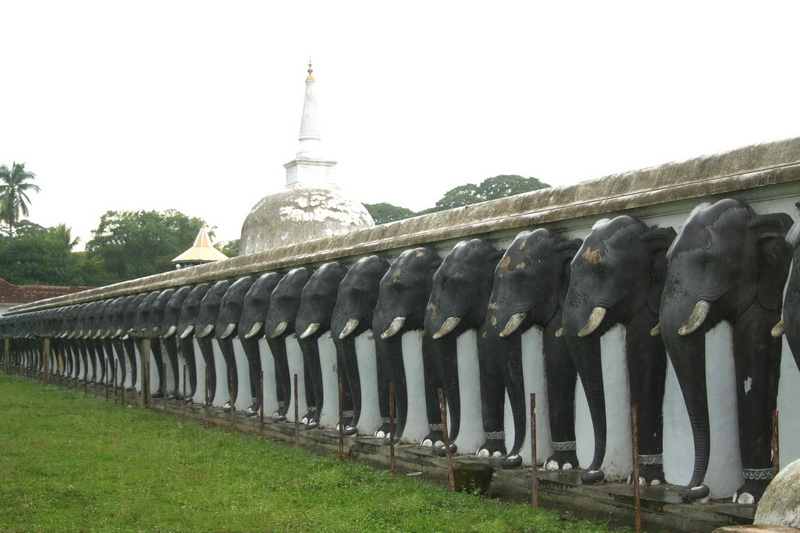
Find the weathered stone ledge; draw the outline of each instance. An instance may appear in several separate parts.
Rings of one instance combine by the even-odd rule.
[[[422,245],[435,246],[441,243],[480,236],[492,240],[493,235],[533,226],[562,226],[581,219],[629,213],[645,218],[649,211],[725,195],[749,200],[763,193],[764,189],[800,182],[800,137],[777,142],[755,145],[719,154],[609,176],[563,187],[551,188],[417,217],[324,239],[319,239],[204,265],[164,273],[14,307],[10,313],[25,312],[162,289],[170,287],[285,269],[306,265],[314,266],[332,260],[354,261],[365,254],[384,254],[391,260],[403,249]]]

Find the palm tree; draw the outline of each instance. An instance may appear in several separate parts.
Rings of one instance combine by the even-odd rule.
[[[18,164],[14,162],[10,170],[6,165],[0,165],[0,218],[8,224],[9,236],[13,236],[13,231],[19,221],[19,215],[28,216],[28,205],[30,201],[27,195],[27,191],[39,192],[40,188],[36,185],[29,182],[35,178],[35,173],[26,171],[24,163]]]

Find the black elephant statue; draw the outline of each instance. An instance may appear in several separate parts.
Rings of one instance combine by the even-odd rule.
[[[650,332],[658,325],[658,311],[666,273],[666,252],[676,235],[673,228],[651,228],[637,218],[624,215],[610,220],[604,219],[596,223],[571,262],[570,280],[563,311],[563,335],[582,382],[590,412],[595,441],[593,460],[580,479],[587,484],[602,481],[605,475],[602,469],[607,443],[607,426],[600,339],[616,324],[623,324],[626,330],[625,356],[631,401],[637,408],[640,480],[647,484],[664,483],[663,462],[663,400],[666,376],[666,356],[663,343]]]
[[[769,334],[780,318],[783,290],[791,259],[791,249],[784,239],[792,219],[784,213],[757,215],[747,203],[733,199],[724,199],[713,203],[701,203],[690,214],[669,251],[667,278],[660,309],[660,332],[664,341],[686,404],[694,441],[694,468],[691,480],[680,495],[686,502],[708,497],[709,489],[703,482],[708,468],[710,452],[710,439],[705,361],[705,334],[723,319],[731,324],[736,381],[739,439],[744,481],[733,497],[737,503],[756,503],[773,476],[771,457],[771,415],[776,406],[782,342]]]
[[[232,283],[228,280],[223,279],[218,281],[211,286],[201,301],[194,330],[194,335],[200,349],[205,364],[208,377],[207,389],[210,402],[223,402],[222,398],[217,399],[217,388],[218,380],[214,347],[213,342],[213,333],[222,304],[222,299]],[[231,409],[230,397],[224,400],[223,407],[226,413]],[[231,389],[231,374],[221,376]]]
[[[291,270],[278,282],[270,297],[270,304],[264,323],[264,329],[268,344],[275,360],[276,368],[287,369],[278,371],[276,378],[284,383],[279,384],[279,389],[289,393],[285,406],[272,418],[276,421],[285,421],[290,404],[292,386],[290,380],[289,366],[286,343],[287,337],[295,332],[295,322],[299,308],[302,291],[312,274],[311,269],[304,267],[300,267]],[[312,392],[311,376],[304,372],[304,380],[307,405],[314,409],[313,403],[308,403],[308,397]]]
[[[361,382],[355,338],[371,328],[381,280],[389,268],[389,262],[377,256],[373,255],[360,259],[348,270],[339,286],[331,322],[331,331],[337,354],[337,361],[343,366],[352,400],[353,412],[351,422],[344,428],[344,433],[348,435],[357,433],[362,409],[362,395]],[[377,370],[378,402],[382,419],[389,416],[388,384],[390,380],[389,364],[384,358],[376,360]]]
[[[308,428],[315,428],[319,426],[324,403],[324,390],[319,343],[322,336],[330,330],[339,284],[344,279],[347,269],[337,262],[330,262],[322,265],[314,272],[303,289],[296,318],[295,327],[299,344],[303,354],[305,374],[311,376],[312,389],[306,389],[308,406],[315,406],[315,409],[309,408],[309,412],[301,421]],[[352,420],[352,407],[349,390],[345,389],[345,417]],[[337,365],[337,369],[342,365]]]
[[[179,349],[186,359],[190,378],[195,380],[195,392],[200,377],[198,367],[195,349],[195,340],[193,335],[200,311],[202,301],[211,287],[210,283],[204,282],[193,287],[183,302],[177,328]],[[209,390],[215,390],[216,373],[211,368],[207,374],[207,381],[204,374],[202,381],[203,387],[203,393],[202,400],[204,405],[208,399],[209,406],[213,398],[213,394],[209,396]],[[203,342],[210,344],[210,339],[206,338]],[[211,351],[210,346],[206,349]]]
[[[128,331],[128,335],[138,341],[140,357],[144,357],[144,353],[142,341],[145,337],[150,339],[150,348],[155,368],[158,384],[155,391],[151,393],[151,398],[160,398],[166,394],[166,382],[163,365],[163,356],[161,348],[161,340],[157,330],[163,316],[158,316],[156,309],[156,303],[161,291],[153,291],[146,294],[137,309],[133,325]],[[150,376],[146,376],[148,381]]]
[[[222,298],[219,312],[213,332],[224,358],[227,370],[229,386],[229,399],[224,408],[225,413],[234,409],[238,395],[240,370],[237,366],[234,345],[238,325],[243,309],[244,298],[256,279],[251,276],[244,276],[232,283]],[[257,400],[256,395],[258,375],[251,375],[256,371],[248,366],[247,371],[251,402],[245,410],[246,416],[253,416],[257,414]],[[260,363],[257,371],[260,372]]]
[[[431,293],[425,315],[425,335],[431,337],[436,367],[443,387],[451,418],[449,435],[451,452],[458,450],[455,443],[461,428],[461,396],[458,371],[459,366],[456,340],[458,336],[470,329],[478,329],[484,324],[492,287],[494,271],[503,253],[479,238],[457,243],[434,274]],[[478,346],[482,416],[486,420],[502,420],[504,390],[503,383],[496,365],[491,363],[489,349],[480,346],[488,340],[482,331],[478,336]]]
[[[421,247],[403,251],[391,265],[380,281],[372,325],[376,346],[376,358],[388,362],[394,389],[397,418],[396,425],[396,435],[398,439],[403,435],[408,417],[408,389],[401,338],[403,333],[423,329],[426,306],[431,293],[433,274],[443,261],[437,252],[429,248]],[[429,432],[422,440],[422,444],[428,446],[443,446],[442,429],[436,389],[440,386],[429,335],[422,338],[422,360],[426,417]],[[385,419],[374,435],[380,439],[389,435],[389,420]]]
[[[577,371],[568,351],[565,340],[555,334],[562,326],[562,312],[569,279],[570,263],[581,244],[579,239],[566,239],[550,230],[541,228],[519,233],[506,251],[495,270],[493,286],[484,329],[492,343],[485,345],[492,350],[486,357],[495,359],[510,401],[514,428],[514,442],[502,464],[507,468],[521,466],[522,458],[519,454],[527,434],[526,402],[523,379],[522,334],[535,326],[543,329],[542,346],[550,429],[553,442],[553,453],[544,463],[550,469],[569,469],[579,467],[576,452],[574,417],[575,391]],[[502,434],[494,438],[493,428],[502,427],[503,420],[488,421],[484,429],[488,442],[479,449],[479,455],[488,456],[502,454],[504,445]],[[536,373],[538,369],[524,369]]]
[[[161,339],[173,369],[175,397],[178,397],[178,387],[180,383],[179,374],[179,356],[183,356],[186,365],[189,390],[183,400],[190,404],[196,391],[197,381],[193,344],[190,339],[188,343],[182,342],[177,334],[180,317],[184,302],[192,290],[192,286],[187,285],[171,290],[171,294],[167,291],[161,294],[167,293],[168,300],[165,306],[162,319],[158,333]],[[186,349],[185,344],[190,345]]]
[[[243,301],[243,308],[238,327],[238,336],[245,352],[250,370],[250,385],[255,403],[246,410],[248,415],[257,413],[261,409],[262,391],[258,391],[258,381],[262,371],[261,356],[259,341],[264,335],[264,324],[270,305],[271,295],[281,278],[280,274],[271,272],[262,275],[254,282],[246,294]],[[285,420],[285,416],[279,414],[288,406],[290,391],[282,389],[290,382],[289,371],[284,355],[283,361],[273,357],[273,364],[275,371],[276,398],[278,402],[278,410],[273,415],[274,420]],[[268,339],[268,346],[278,341]]]

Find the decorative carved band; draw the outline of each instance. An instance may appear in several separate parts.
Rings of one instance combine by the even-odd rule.
[[[428,427],[429,431],[441,431],[443,428],[442,424],[429,424]]]
[[[639,465],[663,465],[663,454],[655,454],[653,455],[639,455]]]
[[[387,424],[390,423],[390,417],[383,417],[382,416],[381,421],[383,424]]]
[[[554,442],[552,443],[554,451],[572,451],[576,450],[576,441],[565,441],[563,442]]]
[[[488,440],[504,440],[505,438],[505,432],[503,431],[497,431],[493,432],[485,432],[485,438]]]
[[[348,417],[352,418],[354,413],[353,409],[348,411],[343,411],[343,417]]]
[[[774,473],[773,469],[769,468],[769,469],[742,469],[743,477],[747,480],[770,480],[774,477]]]

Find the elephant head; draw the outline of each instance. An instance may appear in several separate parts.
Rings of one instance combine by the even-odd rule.
[[[153,398],[161,397],[166,394],[166,387],[159,331],[161,319],[163,318],[163,308],[157,310],[157,302],[164,306],[166,305],[166,300],[158,301],[160,291],[153,291],[145,296],[137,308],[133,326],[128,332],[130,336],[138,339],[145,338],[151,339],[150,346],[155,365],[159,385],[157,391],[152,394]],[[141,348],[145,345],[140,344],[140,353],[145,352]]]
[[[397,421],[396,435],[401,436],[405,428],[408,411],[408,396],[401,338],[403,332],[424,329],[425,308],[431,292],[433,274],[443,260],[433,249],[421,247],[403,251],[397,260],[393,262],[380,281],[372,324],[376,345],[376,355],[378,359],[387,361],[394,386]],[[441,427],[436,389],[438,385],[435,367],[430,347],[430,337],[423,338],[423,366],[425,386],[426,414],[430,433],[422,442],[432,444],[441,442]],[[385,418],[375,437],[383,438],[389,431],[389,420]]]
[[[555,453],[544,463],[551,468],[572,468],[578,466],[575,448],[574,413],[574,398],[576,371],[563,339],[554,334],[562,326],[562,310],[568,284],[570,262],[581,244],[579,239],[567,240],[546,228],[520,232],[506,251],[496,268],[485,328],[491,343],[486,345],[492,349],[487,357],[493,358],[500,371],[510,402],[514,426],[514,443],[504,463],[505,468],[523,464],[519,453],[527,433],[526,408],[523,379],[521,335],[533,326],[544,328],[543,347],[551,431]],[[496,420],[485,420],[486,443],[479,451],[486,455],[496,454],[505,444],[501,441],[493,443],[489,437],[502,426],[502,409],[495,410]]]
[[[620,216],[610,220],[605,219],[597,222],[572,260],[570,278],[563,315],[563,334],[585,391],[595,436],[593,461],[581,478],[584,483],[593,483],[605,478],[601,468],[605,455],[607,438],[606,415],[600,348],[600,337],[617,323],[626,325],[626,354],[632,401],[639,406],[638,428],[639,446],[646,463],[639,471],[647,483],[663,483],[661,414],[666,372],[666,357],[662,343],[649,335],[658,322],[657,312],[664,281],[666,261],[665,253],[675,234],[672,228],[650,228],[642,221],[630,216]]]
[[[230,280],[220,280],[210,287],[201,300],[195,324],[194,335],[197,341],[205,364],[208,377],[207,386],[209,400],[213,402],[216,396],[216,388],[217,380],[215,360],[212,339],[216,323],[222,303],[222,299],[230,286]],[[232,408],[227,400],[224,406],[227,412]]]
[[[319,356],[318,340],[323,333],[329,331],[339,286],[346,273],[346,269],[336,262],[322,264],[310,277],[302,292],[295,325],[301,350],[303,354],[305,374],[311,377],[312,389],[306,389],[308,405],[317,408],[309,407],[309,414],[301,421],[310,428],[318,427],[324,399],[323,379]]]
[[[250,384],[251,392],[254,402],[246,411],[247,416],[254,416],[261,407],[262,394],[259,390],[259,379],[262,371],[259,338],[264,336],[263,326],[270,304],[271,294],[281,277],[278,273],[266,273],[254,281],[245,295],[242,304],[242,310],[238,326],[238,336],[245,352],[250,370]],[[289,382],[288,366],[279,364],[278,359],[273,357],[275,366],[275,376],[282,376],[276,379],[277,395],[280,409],[288,399],[289,391],[283,391],[284,384]],[[281,416],[277,412],[273,417],[277,418]]]
[[[456,340],[460,334],[470,329],[481,327],[484,322],[492,286],[493,273],[502,254],[489,244],[479,239],[459,242],[445,258],[434,274],[431,293],[425,314],[425,335],[431,337],[435,362],[452,418],[450,435],[451,447],[455,452],[454,442],[458,436],[461,423],[461,409]],[[490,394],[498,386],[499,376],[479,358],[482,399],[482,404],[486,405],[484,393]],[[479,354],[487,351],[479,349]]]
[[[189,339],[179,339],[178,326],[184,302],[192,290],[191,286],[186,285],[174,290],[169,294],[158,333],[159,333],[173,368],[174,384],[173,394],[177,396],[177,390],[179,382],[178,353],[183,354],[188,372],[189,386],[189,392],[183,401],[190,401],[195,394],[197,381],[193,342]]]
[[[193,391],[196,392],[198,374],[197,369],[197,362],[192,334],[195,330],[202,300],[212,286],[209,283],[205,282],[194,286],[186,296],[182,304],[176,333],[178,337],[179,348],[186,359],[189,367],[190,375],[190,379],[194,379]],[[209,370],[209,383],[213,378],[215,381],[215,374]],[[206,392],[208,392],[208,384],[204,380]]]
[[[357,432],[357,427],[360,417],[362,403],[360,377],[355,342],[355,337],[369,329],[372,325],[373,314],[378,297],[378,290],[381,279],[389,268],[389,262],[374,255],[362,258],[348,270],[339,286],[331,323],[331,331],[338,357],[344,368],[353,406],[353,415],[351,423],[344,430],[345,434],[353,434]],[[389,373],[388,366],[378,361],[378,398],[382,416],[388,417],[388,389]]]
[[[771,413],[775,409],[781,349],[780,340],[771,337],[770,330],[780,317],[782,294],[792,253],[784,237],[791,223],[790,217],[784,213],[757,215],[748,204],[733,199],[724,199],[712,204],[703,203],[692,211],[668,253],[668,273],[660,310],[660,330],[684,397],[692,429],[695,451],[694,469],[691,481],[681,494],[684,500],[689,501],[705,497],[710,490],[702,484],[708,467],[710,445],[705,360],[705,333],[722,320],[730,321],[733,332],[733,356],[735,363],[740,448],[745,482],[734,497],[734,501],[752,503],[758,500],[772,476],[770,453]]]
[[[162,328],[169,303],[176,291],[174,288],[169,288],[159,292],[154,302],[149,320],[145,330],[156,339],[163,348],[170,369],[172,373],[172,382],[168,383],[169,378],[167,373],[163,374],[164,392],[170,400],[178,397],[178,389],[180,381],[177,344],[174,337],[167,339],[162,338]]]
[[[229,393],[230,397],[223,410],[228,413],[235,404],[238,394],[238,372],[233,344],[239,320],[242,314],[244,298],[248,291],[255,281],[252,276],[244,276],[232,283],[225,292],[221,300],[219,311],[214,328],[214,335],[217,340],[225,362],[228,373]],[[255,391],[251,389],[252,402],[246,411],[247,416],[254,416],[256,412],[256,404]],[[258,377],[250,375],[251,384]]]

